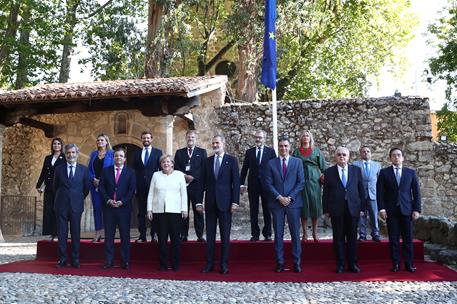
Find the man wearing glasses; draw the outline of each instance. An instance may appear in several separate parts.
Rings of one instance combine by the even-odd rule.
[[[337,147],[335,154],[335,159],[337,164],[327,169],[324,173],[323,200],[323,213],[331,218],[333,237],[333,245],[337,263],[336,272],[341,273],[345,271],[345,264],[346,260],[345,253],[347,252],[348,271],[355,273],[361,272],[357,264],[357,226],[361,210],[366,210],[365,202],[365,191],[361,169],[353,165],[348,165],[349,155],[349,150],[344,147]]]

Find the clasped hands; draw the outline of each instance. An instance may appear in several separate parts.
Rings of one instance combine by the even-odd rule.
[[[109,201],[108,199],[108,204],[112,207],[117,208],[123,205],[122,201],[117,201],[110,199]]]
[[[280,204],[284,206],[288,206],[292,201],[291,197],[289,197],[279,196],[278,201],[279,199]]]

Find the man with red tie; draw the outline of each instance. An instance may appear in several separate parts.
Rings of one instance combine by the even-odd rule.
[[[125,166],[125,150],[118,147],[114,153],[114,166],[109,166],[102,171],[99,187],[99,191],[102,199],[103,212],[105,229],[105,252],[106,260],[103,269],[112,268],[114,264],[114,240],[116,227],[119,227],[121,243],[121,266],[124,270],[129,268],[130,245],[130,217],[132,209],[132,200],[134,196],[136,185],[136,179],[133,170]]]

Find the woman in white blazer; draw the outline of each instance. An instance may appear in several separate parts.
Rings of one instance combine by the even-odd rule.
[[[180,229],[183,218],[187,218],[188,215],[186,182],[183,173],[174,169],[174,161],[171,155],[163,155],[159,161],[162,170],[154,173],[150,185],[147,202],[148,219],[152,221],[154,217],[158,224],[158,237],[160,257],[160,270],[164,271],[168,269],[168,251],[167,246],[168,236],[170,238],[172,249],[172,267],[173,271],[178,271],[180,262]]]

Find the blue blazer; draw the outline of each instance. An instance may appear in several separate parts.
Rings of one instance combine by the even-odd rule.
[[[160,167],[159,160],[162,155],[162,151],[151,146],[151,151],[146,165],[144,165],[141,157],[142,153],[142,149],[136,152],[134,156],[134,168],[136,176],[137,193],[141,196],[147,196],[148,194],[152,176],[154,172],[159,171]]]
[[[93,183],[92,183],[95,177],[95,173],[93,165],[94,161],[98,154],[97,150],[95,150],[91,152],[88,164],[89,176],[91,183],[91,191],[93,187],[94,189]],[[113,150],[107,150],[105,157],[103,161],[103,168],[113,165],[114,161],[114,154]]]
[[[271,147],[264,146],[262,157],[261,159],[260,166],[257,162],[256,156],[257,147],[252,147],[246,151],[241,172],[241,184],[245,184],[246,175],[248,178],[248,189],[257,184],[261,178],[263,173],[262,172],[265,168],[270,160],[276,157],[276,152]]]
[[[119,208],[125,208],[130,211],[132,207],[132,200],[134,196],[136,188],[136,178],[133,170],[124,165],[119,178],[118,184],[116,186],[115,179],[115,172],[114,165],[103,169],[100,181],[99,190],[100,195],[102,199],[102,205],[106,206],[107,201],[114,198],[114,193],[116,193],[116,201],[122,201],[123,205]]]
[[[399,202],[401,214],[409,217],[413,211],[421,212],[421,199],[419,183],[415,170],[403,166],[399,187],[396,180],[393,166],[389,166],[389,167],[382,169],[378,178],[377,187],[377,201],[379,210],[386,209],[387,215],[396,213],[397,202]]]
[[[197,147],[195,147],[191,158],[189,163],[188,148],[186,147],[176,151],[175,156],[175,162],[174,169],[181,171],[185,174],[192,175],[195,179],[187,186],[188,198],[192,201],[198,203],[203,203],[204,182],[205,164],[207,157],[207,150]],[[190,170],[186,172],[186,166],[190,163]]]
[[[360,168],[353,165],[348,165],[348,178],[346,188],[343,187],[338,171],[337,164],[323,171],[325,176],[323,190],[323,197],[322,201],[323,207],[323,213],[328,213],[333,217],[343,216],[344,212],[345,200],[347,202],[350,215],[354,217],[358,217],[361,210],[366,210],[365,189],[363,183],[362,173]]]
[[[372,200],[376,201],[376,187],[377,179],[379,175],[381,168],[380,164],[378,162],[371,160],[370,163],[368,175],[367,177],[364,166],[362,160],[358,160],[354,162],[353,161],[353,165],[358,167],[362,169],[363,182],[365,187],[366,193],[366,198]]]
[[[217,179],[214,174],[214,162],[215,158],[214,155],[206,159],[205,170],[205,211],[213,211],[217,208],[220,211],[230,211],[232,203],[239,204],[240,196],[240,187],[239,166],[236,158],[226,153],[224,153]]]
[[[303,164],[301,160],[293,156],[289,156],[286,175],[284,178],[282,171],[281,157],[277,157],[270,160],[265,168],[263,182],[264,187],[269,194],[269,201],[268,206],[272,209],[279,208],[283,208],[283,207],[276,198],[280,195],[285,197],[289,196],[292,198],[292,202],[286,208],[299,208],[303,207],[303,201],[301,193],[305,185]]]
[[[74,176],[72,181],[70,184],[67,171],[67,162],[55,168],[53,183],[53,189],[55,194],[54,209],[58,214],[65,213],[70,210],[73,212],[84,212],[84,198],[88,195],[90,182],[87,167],[80,164],[76,164]]]

